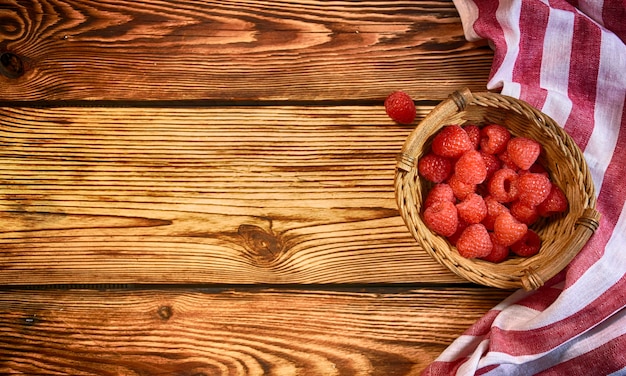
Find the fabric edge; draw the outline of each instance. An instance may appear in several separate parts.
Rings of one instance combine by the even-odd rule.
[[[474,30],[473,26],[479,15],[478,12],[478,8],[475,3],[471,0],[453,0],[454,5],[459,13],[461,20],[465,37],[470,42],[479,40],[484,39],[479,35]]]

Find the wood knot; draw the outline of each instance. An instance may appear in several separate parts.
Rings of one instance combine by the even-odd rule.
[[[24,65],[21,58],[17,55],[13,53],[9,52],[5,52],[0,55],[0,73],[8,78],[14,79],[18,78],[23,75],[24,71]]]
[[[238,233],[243,239],[245,248],[256,258],[268,262],[275,260],[284,250],[284,245],[282,240],[271,231],[267,231],[260,227],[255,225],[244,224],[239,226]]]
[[[171,307],[167,305],[165,305],[160,307],[159,306],[158,312],[157,310],[158,315],[161,319],[165,321],[169,320],[172,316],[173,315],[173,311]]]

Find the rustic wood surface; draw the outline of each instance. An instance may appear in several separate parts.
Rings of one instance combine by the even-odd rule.
[[[471,285],[432,260],[410,235],[395,206],[393,181],[396,157],[414,125],[398,126],[385,115],[383,101],[390,91],[403,89],[417,101],[419,120],[456,89],[484,90],[494,55],[484,42],[465,42],[459,17],[451,0],[331,2],[302,0],[288,1],[138,1],[4,0],[0,6],[0,374],[125,375],[416,375],[477,319],[512,292]]]
[[[451,1],[374,2],[276,1],[201,1],[183,0],[111,1],[13,0],[0,4],[0,53],[10,53],[20,58],[23,73],[18,78],[0,83],[0,99],[17,101],[105,99],[110,100],[298,100],[379,99],[385,97],[391,88],[405,88],[418,100],[441,100],[461,85],[482,90],[492,56],[477,44],[465,42],[457,12]]]
[[[41,373],[77,375],[294,375],[405,375],[416,374],[487,310],[505,297],[506,291],[466,289],[370,289],[366,292],[322,290],[194,290],[188,289],[105,291],[97,292],[86,290],[35,292],[16,290],[0,294],[0,373]]]
[[[0,159],[0,217],[4,225],[0,237],[5,252],[0,260],[1,284],[66,283],[288,283],[455,282],[462,281],[423,252],[407,230],[396,208],[393,187],[395,156],[413,126],[396,126],[386,115],[383,106],[271,107],[199,108],[54,108],[50,109],[0,108]],[[420,107],[420,113],[426,113],[431,107]]]

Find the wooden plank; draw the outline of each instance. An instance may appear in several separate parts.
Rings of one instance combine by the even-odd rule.
[[[465,40],[457,11],[450,0],[398,2],[392,0],[350,2],[253,0],[242,3],[238,1],[144,0],[69,1],[65,0],[5,0],[0,11],[3,26],[0,33],[0,101],[65,100],[286,100],[351,100],[360,99],[381,100],[393,89],[404,89],[417,99],[442,100],[451,92],[465,85],[475,91],[483,90],[490,70],[493,55],[484,42],[470,43]]]
[[[450,343],[487,311],[511,292],[482,288],[405,290],[388,288],[369,292],[314,290],[262,290],[256,291],[234,290],[215,291],[185,290],[138,290],[7,291],[0,293],[0,372],[4,374],[139,375],[173,374],[188,375],[416,375]]]
[[[326,106],[318,107],[118,108],[0,108],[0,250],[0,284],[111,283],[284,283],[457,282],[462,281],[423,252],[407,230],[396,208],[393,183],[396,157],[412,127],[395,125],[386,115],[382,106]],[[421,118],[431,107],[419,107]]]

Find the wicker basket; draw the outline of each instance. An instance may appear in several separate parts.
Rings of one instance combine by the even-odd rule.
[[[558,273],[571,261],[598,227],[600,215],[595,209],[595,193],[589,169],[580,150],[570,137],[549,117],[524,102],[511,97],[493,93],[471,93],[467,88],[452,95],[432,110],[408,137],[398,159],[395,181],[396,198],[401,215],[413,236],[432,257],[458,275],[475,283],[500,288],[521,288],[532,290],[542,286],[544,282]],[[430,147],[433,136],[445,125],[484,124],[494,123],[506,126],[514,136],[525,136],[539,141],[543,147],[540,161],[550,173],[552,181],[563,190],[569,202],[569,210],[561,215],[537,222],[532,227],[542,238],[542,246],[538,254],[529,258],[512,257],[501,263],[496,264],[478,259],[463,258],[448,241],[427,228],[420,215],[422,201],[432,184],[418,176],[417,161]]]

